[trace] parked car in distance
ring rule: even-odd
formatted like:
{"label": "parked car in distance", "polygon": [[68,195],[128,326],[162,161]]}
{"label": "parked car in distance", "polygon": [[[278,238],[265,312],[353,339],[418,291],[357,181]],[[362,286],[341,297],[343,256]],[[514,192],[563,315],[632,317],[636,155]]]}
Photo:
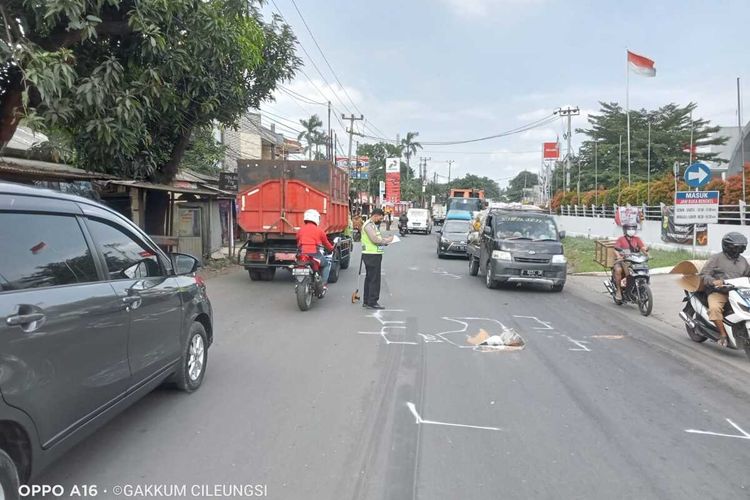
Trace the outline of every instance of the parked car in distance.
{"label": "parked car in distance", "polygon": [[25,484],[74,445],[166,380],[189,393],[199,388],[204,380],[208,350],[214,338],[212,309],[203,280],[195,275],[200,262],[187,254],[165,254],[141,229],[118,213],[92,200],[0,181],[0,386],[0,498],[16,498],[19,481]]}
{"label": "parked car in distance", "polygon": [[437,245],[437,255],[439,259],[447,255],[452,256],[467,257],[466,248],[468,235],[471,230],[471,222],[464,220],[447,220],[438,232]]}
{"label": "parked car in distance", "polygon": [[432,231],[432,221],[429,209],[411,208],[407,211],[408,222],[407,223],[407,231],[411,233],[418,232],[422,232],[429,235]]}
{"label": "parked car in distance", "polygon": [[562,291],[566,282],[567,270],[567,261],[564,255],[562,240],[566,234],[558,229],[553,216],[545,213],[527,210],[493,209],[487,214],[478,242],[467,245],[467,252],[469,256],[469,274],[475,276],[482,270],[485,274],[485,283],[488,288],[494,288],[501,283],[533,283],[549,285],[555,293]]}
{"label": "parked car in distance", "polygon": [[445,205],[436,203],[432,207],[432,213],[433,223],[437,225],[441,225],[444,223],[446,215],[446,209]]}

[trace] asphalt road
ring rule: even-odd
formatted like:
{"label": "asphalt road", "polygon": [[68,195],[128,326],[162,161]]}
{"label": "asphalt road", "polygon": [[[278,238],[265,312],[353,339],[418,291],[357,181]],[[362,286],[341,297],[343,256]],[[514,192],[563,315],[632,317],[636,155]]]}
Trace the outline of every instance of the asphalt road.
{"label": "asphalt road", "polygon": [[[243,270],[208,281],[216,315],[216,341],[209,353],[208,372],[203,387],[193,395],[158,389],[77,447],[38,480],[38,484],[90,484],[109,491],[116,485],[218,485],[267,484],[268,499],[402,499],[589,498],[750,498],[750,401],[743,353],[726,352],[666,336],[659,319],[642,319],[634,308],[618,308],[587,287],[571,281],[562,294],[534,288],[487,290],[482,279],[468,276],[466,260],[437,260],[434,236],[411,235],[386,250],[381,303],[392,309],[376,317],[350,300],[357,276],[358,256],[326,298],[304,313],[297,310],[293,285],[283,272],[272,283],[251,282]],[[504,327],[515,330],[527,342],[524,350],[484,352],[473,349],[465,339],[481,330],[499,334]]]}

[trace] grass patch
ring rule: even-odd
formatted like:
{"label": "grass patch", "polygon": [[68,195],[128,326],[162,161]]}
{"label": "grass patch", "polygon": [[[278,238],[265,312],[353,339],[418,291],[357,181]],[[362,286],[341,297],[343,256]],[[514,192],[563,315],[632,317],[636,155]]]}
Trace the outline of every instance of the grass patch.
{"label": "grass patch", "polygon": [[[603,271],[608,270],[593,261],[594,256],[595,240],[581,237],[568,237],[563,240],[564,252],[568,260],[568,272],[573,273]],[[649,268],[656,268],[673,266],[682,261],[692,259],[692,252],[685,250],[670,251],[664,250],[652,249],[649,253],[650,258],[649,263]]]}

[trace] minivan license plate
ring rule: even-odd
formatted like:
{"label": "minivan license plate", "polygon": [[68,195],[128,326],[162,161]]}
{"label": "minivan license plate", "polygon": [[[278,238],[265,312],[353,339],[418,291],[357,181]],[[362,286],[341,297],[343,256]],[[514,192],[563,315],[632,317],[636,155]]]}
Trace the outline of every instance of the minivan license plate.
{"label": "minivan license plate", "polygon": [[542,277],[543,275],[543,271],[541,270],[522,270],[521,272],[521,276],[532,277]]}

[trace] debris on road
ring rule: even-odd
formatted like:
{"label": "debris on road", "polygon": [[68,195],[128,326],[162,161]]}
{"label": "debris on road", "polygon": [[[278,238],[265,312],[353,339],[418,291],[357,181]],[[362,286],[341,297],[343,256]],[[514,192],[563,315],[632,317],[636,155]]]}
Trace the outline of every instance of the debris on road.
{"label": "debris on road", "polygon": [[505,350],[519,350],[525,348],[525,342],[521,336],[513,330],[509,329],[504,330],[502,334],[498,335],[491,335],[482,328],[476,335],[467,339],[468,343],[475,346],[479,350],[485,352]]}

